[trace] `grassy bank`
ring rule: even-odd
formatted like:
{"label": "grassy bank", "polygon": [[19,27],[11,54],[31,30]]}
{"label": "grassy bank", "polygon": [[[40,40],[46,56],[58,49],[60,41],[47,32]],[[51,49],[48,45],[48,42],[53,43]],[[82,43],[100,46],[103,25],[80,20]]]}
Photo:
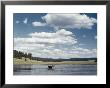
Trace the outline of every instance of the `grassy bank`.
{"label": "grassy bank", "polygon": [[92,64],[90,65],[94,64],[97,64],[97,62],[91,61],[69,61],[55,62],[46,62],[33,60],[29,60],[29,59],[25,61],[24,59],[15,59],[15,57],[13,62],[15,65],[26,64],[48,64],[46,65],[51,64],[77,64],[75,65],[80,64],[80,65],[83,64]]}

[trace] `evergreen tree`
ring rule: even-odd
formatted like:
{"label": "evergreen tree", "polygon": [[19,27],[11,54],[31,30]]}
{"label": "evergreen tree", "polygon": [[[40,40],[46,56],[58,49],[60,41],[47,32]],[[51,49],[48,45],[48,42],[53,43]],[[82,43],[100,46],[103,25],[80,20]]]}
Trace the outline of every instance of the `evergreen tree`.
{"label": "evergreen tree", "polygon": [[32,54],[30,53],[25,53],[20,51],[14,50],[13,53],[13,57],[15,58],[22,59],[22,57],[23,57],[27,58],[32,59]]}

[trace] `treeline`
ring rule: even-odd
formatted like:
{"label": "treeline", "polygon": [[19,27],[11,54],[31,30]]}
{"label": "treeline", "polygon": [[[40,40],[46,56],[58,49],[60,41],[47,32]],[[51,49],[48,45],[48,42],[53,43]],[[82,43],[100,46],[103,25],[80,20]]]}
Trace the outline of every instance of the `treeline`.
{"label": "treeline", "polygon": [[97,58],[70,58],[71,61],[84,61],[93,60],[97,61]]}
{"label": "treeline", "polygon": [[58,59],[46,58],[34,57],[31,58],[34,60],[47,62],[56,62],[69,61],[84,61],[95,60],[93,61],[97,62],[97,58],[76,58],[64,59],[60,58]]}
{"label": "treeline", "polygon": [[20,51],[14,50],[13,53],[13,57],[15,58],[22,59],[22,57],[23,57],[27,58],[32,59],[32,54],[30,53],[25,53]]}

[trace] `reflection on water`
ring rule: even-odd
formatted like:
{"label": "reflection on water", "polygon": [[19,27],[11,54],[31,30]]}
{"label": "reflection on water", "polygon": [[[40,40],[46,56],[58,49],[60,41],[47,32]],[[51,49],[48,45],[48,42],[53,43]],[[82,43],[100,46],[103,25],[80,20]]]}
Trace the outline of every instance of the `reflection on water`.
{"label": "reflection on water", "polygon": [[97,73],[97,66],[95,65],[55,65],[55,67],[51,70],[48,69],[48,65],[14,65],[14,75],[96,75]]}

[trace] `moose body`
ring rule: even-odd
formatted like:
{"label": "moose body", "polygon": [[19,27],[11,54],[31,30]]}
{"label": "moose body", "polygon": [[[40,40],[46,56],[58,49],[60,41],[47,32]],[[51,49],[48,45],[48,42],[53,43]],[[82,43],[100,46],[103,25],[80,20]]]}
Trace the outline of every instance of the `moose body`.
{"label": "moose body", "polygon": [[53,69],[54,65],[48,65],[48,69],[51,70]]}

